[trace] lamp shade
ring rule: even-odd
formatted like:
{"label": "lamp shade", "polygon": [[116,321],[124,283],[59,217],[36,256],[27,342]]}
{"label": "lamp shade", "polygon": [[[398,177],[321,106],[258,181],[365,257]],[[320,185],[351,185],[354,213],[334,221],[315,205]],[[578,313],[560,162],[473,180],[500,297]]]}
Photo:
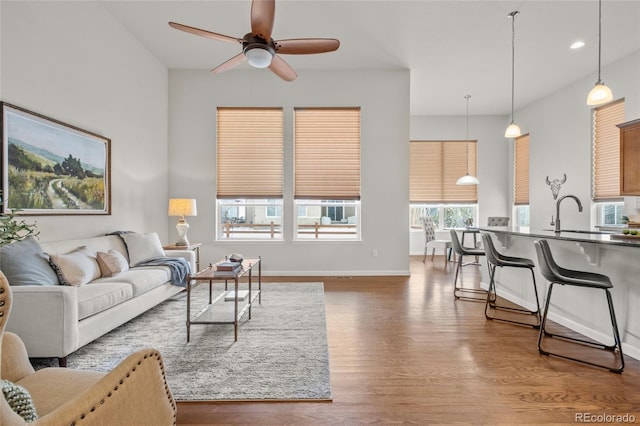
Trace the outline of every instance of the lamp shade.
{"label": "lamp shade", "polygon": [[477,177],[472,176],[467,173],[456,181],[456,185],[478,185],[479,181]]}
{"label": "lamp shade", "polygon": [[508,138],[515,138],[521,136],[521,130],[518,125],[512,122],[507,128],[505,131],[505,137]]}
{"label": "lamp shade", "polygon": [[169,200],[168,215],[171,216],[197,216],[197,207],[195,199],[175,198]]}
{"label": "lamp shade", "polygon": [[595,106],[607,103],[613,100],[613,95],[611,89],[609,88],[601,82],[597,82],[588,95],[587,101],[587,105],[591,106]]}

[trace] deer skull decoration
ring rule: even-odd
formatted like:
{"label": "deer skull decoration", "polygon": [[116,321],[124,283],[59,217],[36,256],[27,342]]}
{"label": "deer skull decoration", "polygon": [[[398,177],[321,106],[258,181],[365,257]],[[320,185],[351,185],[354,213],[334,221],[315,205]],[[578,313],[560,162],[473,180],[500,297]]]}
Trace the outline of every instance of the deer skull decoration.
{"label": "deer skull decoration", "polygon": [[553,196],[554,200],[556,200],[558,196],[559,192],[561,188],[561,185],[565,183],[567,178],[565,173],[563,176],[562,180],[558,179],[554,179],[550,182],[548,175],[546,178],[546,184],[550,186]]}

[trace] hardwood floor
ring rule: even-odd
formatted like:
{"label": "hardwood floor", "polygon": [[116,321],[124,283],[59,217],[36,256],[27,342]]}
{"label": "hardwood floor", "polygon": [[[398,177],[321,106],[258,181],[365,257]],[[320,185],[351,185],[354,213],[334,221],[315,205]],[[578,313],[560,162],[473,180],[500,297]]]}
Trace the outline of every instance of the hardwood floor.
{"label": "hardwood floor", "polygon": [[[422,424],[574,424],[579,418],[597,420],[594,416],[632,416],[640,423],[640,362],[628,357],[625,370],[622,375],[539,354],[536,347],[537,330],[484,319],[484,303],[454,300],[452,295],[453,263],[444,270],[442,257],[422,263],[422,257],[411,257],[411,277],[379,277],[283,278],[267,277],[266,281],[324,281],[333,402],[260,402],[254,403],[178,402],[178,424],[260,424],[265,425],[392,424],[407,423]],[[478,284],[480,277],[478,266],[467,266],[463,270],[465,285]]]}

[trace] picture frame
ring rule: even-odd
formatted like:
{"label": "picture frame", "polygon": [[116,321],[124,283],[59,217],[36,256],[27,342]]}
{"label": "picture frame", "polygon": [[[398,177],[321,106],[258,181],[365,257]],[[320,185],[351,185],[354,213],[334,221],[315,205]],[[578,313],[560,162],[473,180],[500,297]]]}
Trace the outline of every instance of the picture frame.
{"label": "picture frame", "polygon": [[0,102],[2,112],[0,122],[2,140],[0,164],[2,213],[18,215],[111,215],[111,139],[5,102]]}

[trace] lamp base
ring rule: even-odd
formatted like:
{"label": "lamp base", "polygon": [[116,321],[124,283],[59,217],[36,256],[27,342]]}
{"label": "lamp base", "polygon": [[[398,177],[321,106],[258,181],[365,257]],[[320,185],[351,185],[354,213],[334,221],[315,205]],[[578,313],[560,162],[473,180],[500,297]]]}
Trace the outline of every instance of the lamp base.
{"label": "lamp base", "polygon": [[177,223],[176,227],[178,234],[179,238],[177,242],[174,244],[177,246],[190,246],[189,242],[187,238],[187,233],[189,228],[189,224],[183,219],[182,219]]}

